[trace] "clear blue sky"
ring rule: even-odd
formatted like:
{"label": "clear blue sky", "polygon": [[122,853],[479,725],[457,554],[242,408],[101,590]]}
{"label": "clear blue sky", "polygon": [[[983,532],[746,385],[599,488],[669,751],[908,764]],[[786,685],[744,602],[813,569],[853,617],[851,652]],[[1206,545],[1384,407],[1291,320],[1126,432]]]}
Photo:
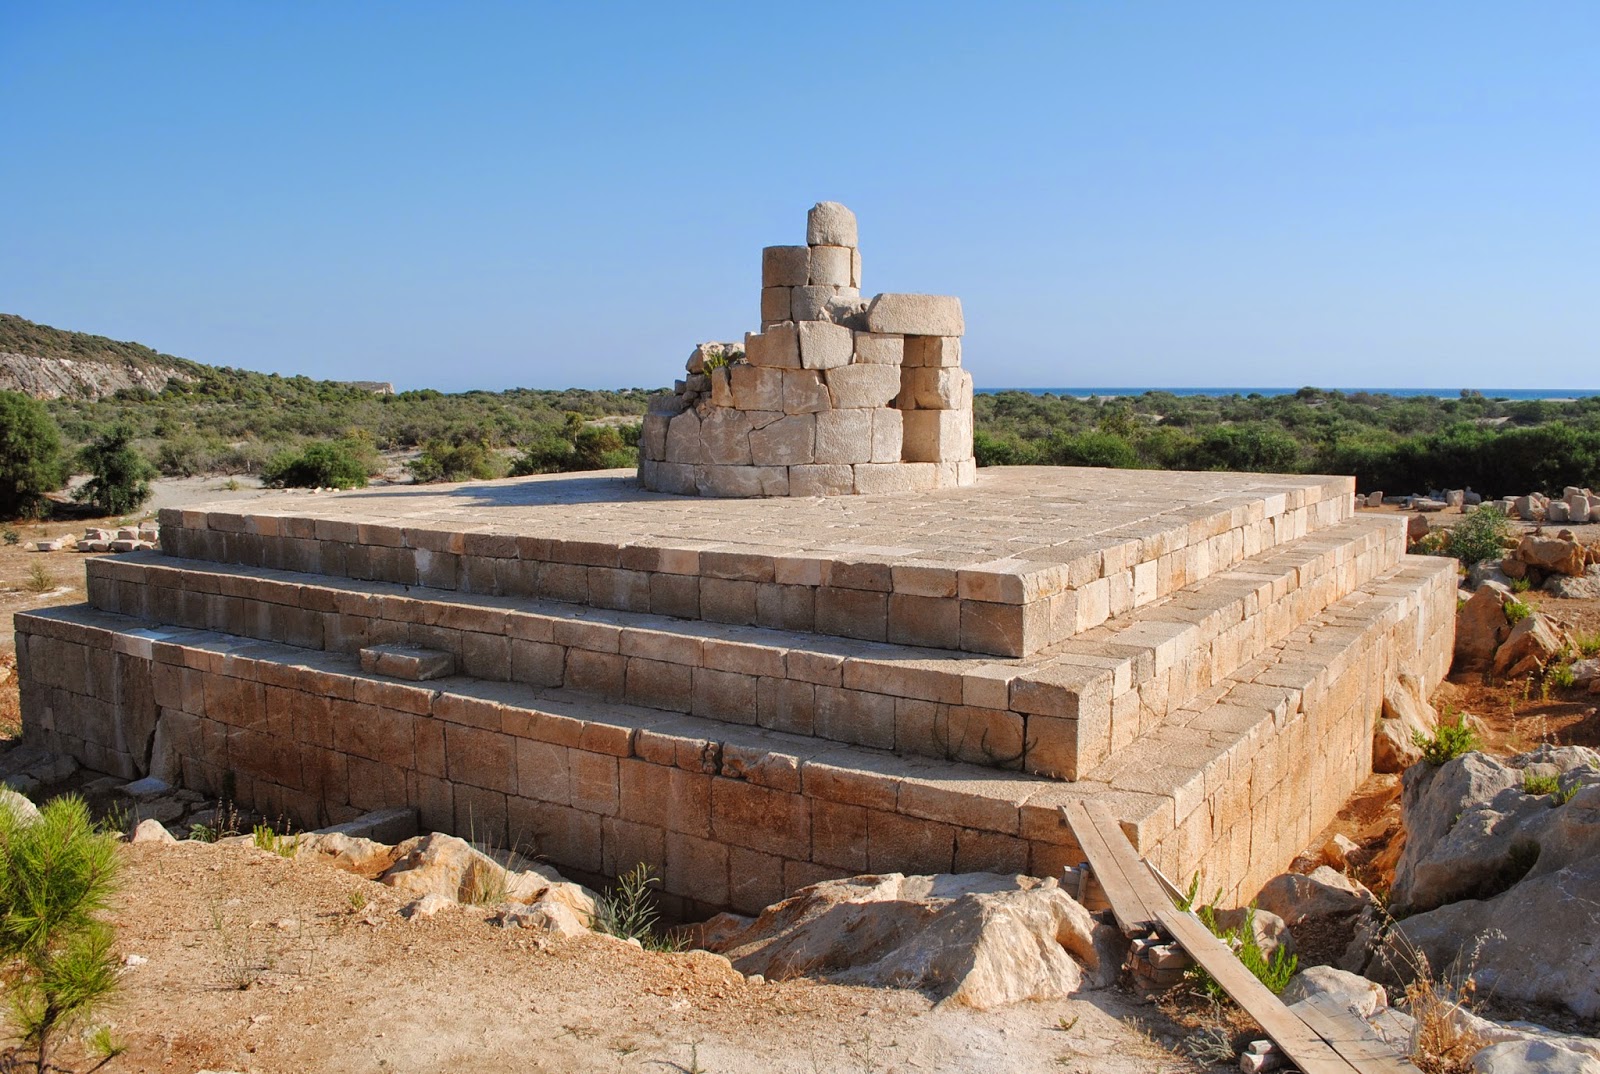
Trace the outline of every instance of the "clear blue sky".
{"label": "clear blue sky", "polygon": [[966,363],[982,386],[1232,385],[1597,387],[1600,362],[1600,3],[1586,2],[883,4],[0,3],[0,309],[46,323],[135,340],[197,361],[443,389],[668,384],[697,339],[737,339],[757,321],[759,246],[803,241],[804,210],[822,198],[846,202],[861,219],[865,290],[957,293],[967,308]]}

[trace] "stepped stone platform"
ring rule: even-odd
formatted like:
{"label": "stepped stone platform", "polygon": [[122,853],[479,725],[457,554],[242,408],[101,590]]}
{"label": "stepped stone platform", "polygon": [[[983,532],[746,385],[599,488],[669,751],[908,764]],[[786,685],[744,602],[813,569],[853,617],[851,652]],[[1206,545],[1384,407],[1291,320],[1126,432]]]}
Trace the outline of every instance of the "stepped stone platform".
{"label": "stepped stone platform", "polygon": [[644,861],[661,874],[678,913],[758,908],[811,881],[865,871],[1003,870],[1049,875],[1082,859],[1058,807],[1088,794],[1111,806],[1139,847],[1168,872],[1246,898],[1302,848],[1370,771],[1372,729],[1385,687],[1404,671],[1435,684],[1448,668],[1456,600],[1452,562],[1404,555],[1404,519],[1354,513],[1350,478],[1042,468],[980,470],[973,487],[843,498],[724,500],[650,493],[623,472],[273,498],[246,515],[221,507],[162,512],[162,550],[90,561],[87,604],[16,616],[26,735],[93,768],[130,777],[152,774],[311,826],[390,806],[416,806],[427,826],[526,847],[585,879],[614,875]]}

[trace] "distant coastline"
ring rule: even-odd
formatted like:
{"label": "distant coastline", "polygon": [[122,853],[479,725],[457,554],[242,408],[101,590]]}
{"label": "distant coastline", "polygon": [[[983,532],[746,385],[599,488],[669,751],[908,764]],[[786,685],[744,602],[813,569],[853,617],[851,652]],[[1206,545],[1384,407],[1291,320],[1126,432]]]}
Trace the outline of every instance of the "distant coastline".
{"label": "distant coastline", "polygon": [[[1276,387],[1056,387],[1043,388],[1021,387],[976,388],[978,395],[1017,391],[1033,395],[1050,395],[1075,398],[1137,396],[1152,392],[1161,392],[1179,396],[1248,396],[1254,394],[1265,396],[1294,395],[1300,388]],[[1560,401],[1600,395],[1600,389],[1523,389],[1486,388],[1471,389],[1490,399]],[[1399,397],[1422,397],[1455,398],[1461,394],[1462,388],[1335,388],[1323,390],[1336,391],[1346,395],[1361,393]]]}

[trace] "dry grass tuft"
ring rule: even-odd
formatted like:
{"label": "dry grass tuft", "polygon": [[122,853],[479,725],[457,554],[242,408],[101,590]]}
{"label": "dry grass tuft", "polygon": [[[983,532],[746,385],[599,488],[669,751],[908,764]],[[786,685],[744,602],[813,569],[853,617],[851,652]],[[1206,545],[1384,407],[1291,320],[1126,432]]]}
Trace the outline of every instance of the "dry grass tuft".
{"label": "dry grass tuft", "polygon": [[1424,976],[1408,986],[1405,992],[1408,1010],[1417,1023],[1418,1031],[1412,1061],[1427,1074],[1472,1074],[1471,1057],[1489,1042],[1463,1027],[1455,1014],[1465,1009],[1474,988],[1470,977],[1458,988]]}

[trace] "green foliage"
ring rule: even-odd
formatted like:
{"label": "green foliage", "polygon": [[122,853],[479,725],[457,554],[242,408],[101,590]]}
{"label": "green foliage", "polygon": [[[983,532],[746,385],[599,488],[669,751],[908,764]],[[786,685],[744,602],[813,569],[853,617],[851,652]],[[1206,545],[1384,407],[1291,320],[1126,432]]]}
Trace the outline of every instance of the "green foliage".
{"label": "green foliage", "polygon": [[132,430],[125,426],[117,426],[96,439],[79,453],[81,462],[92,478],[74,492],[74,499],[91,504],[103,514],[119,516],[133,513],[148,500],[152,493],[150,479],[156,475],[155,468],[132,445]]}
{"label": "green foliage", "polygon": [[1469,567],[1481,561],[1501,558],[1504,552],[1504,539],[1513,532],[1512,523],[1497,509],[1487,505],[1480,505],[1450,531],[1450,554]]}
{"label": "green foliage", "polygon": [[[1226,930],[1219,925],[1215,903],[1221,896],[1220,890],[1211,905],[1196,906],[1196,899],[1199,888],[1199,874],[1195,873],[1187,892],[1177,899],[1179,910],[1192,911],[1208,929],[1231,948],[1244,966],[1275,994],[1281,993],[1298,969],[1298,958],[1280,945],[1269,958],[1260,946],[1254,927],[1256,908],[1253,904],[1246,908],[1240,926]],[[1211,999],[1220,1000],[1225,994],[1221,987],[1203,967],[1195,965],[1185,975]]]}
{"label": "green foliage", "polygon": [[68,795],[49,802],[32,823],[21,822],[10,810],[0,810],[0,958],[13,1028],[24,1045],[36,1053],[36,1070],[52,1069],[52,1049],[60,1034],[89,1022],[117,985],[117,961],[111,949],[114,934],[102,916],[115,889],[118,863],[114,837],[96,830],[83,800]]}
{"label": "green foliage", "polygon": [[13,547],[19,544],[21,540],[21,534],[13,527],[7,526],[0,529],[0,538],[6,546]]}
{"label": "green foliage", "polygon": [[594,927],[602,932],[625,939],[638,940],[646,950],[676,950],[680,945],[674,937],[659,930],[660,916],[654,902],[652,885],[659,883],[646,864],[641,863],[619,877],[615,886],[599,899]]}
{"label": "green foliage", "polygon": [[1554,775],[1537,775],[1530,773],[1524,773],[1522,788],[1525,794],[1537,796],[1558,793],[1560,789],[1559,777]]}
{"label": "green foliage", "polygon": [[1588,658],[1600,656],[1600,630],[1588,631],[1577,630],[1572,633],[1573,646],[1582,657]]}
{"label": "green foliage", "polygon": [[1572,689],[1576,684],[1576,675],[1570,663],[1557,663],[1546,668],[1543,677],[1543,683],[1548,687],[1563,689]]}
{"label": "green foliage", "polygon": [[504,467],[501,459],[493,453],[485,440],[465,438],[454,442],[435,440],[426,444],[420,456],[406,465],[418,483],[446,482],[492,479],[504,475]]}
{"label": "green foliage", "polygon": [[1509,587],[1512,592],[1520,594],[1529,592],[1532,588],[1532,584],[1529,578],[1525,576],[1511,580]]}
{"label": "green foliage", "polygon": [[1480,747],[1480,741],[1476,731],[1468,723],[1467,715],[1462,713],[1455,724],[1441,721],[1434,735],[1430,737],[1419,731],[1413,733],[1413,742],[1422,752],[1423,761],[1437,767]]}
{"label": "green foliage", "polygon": [[1513,600],[1507,602],[1503,607],[1503,612],[1508,623],[1515,625],[1533,613],[1530,605],[1521,601]]}
{"label": "green foliage", "polygon": [[262,483],[270,487],[323,488],[329,487],[342,489],[366,487],[369,470],[374,466],[371,449],[353,440],[312,442],[297,450],[287,449],[274,455],[262,469]]}
{"label": "green foliage", "polygon": [[21,393],[0,390],[0,519],[41,517],[47,506],[46,494],[60,488],[65,482],[67,474],[61,451],[61,439],[56,424],[44,406]]}
{"label": "green foliage", "polygon": [[252,827],[252,842],[255,847],[286,858],[294,858],[298,839],[291,835],[279,834],[267,823],[258,823]]}

